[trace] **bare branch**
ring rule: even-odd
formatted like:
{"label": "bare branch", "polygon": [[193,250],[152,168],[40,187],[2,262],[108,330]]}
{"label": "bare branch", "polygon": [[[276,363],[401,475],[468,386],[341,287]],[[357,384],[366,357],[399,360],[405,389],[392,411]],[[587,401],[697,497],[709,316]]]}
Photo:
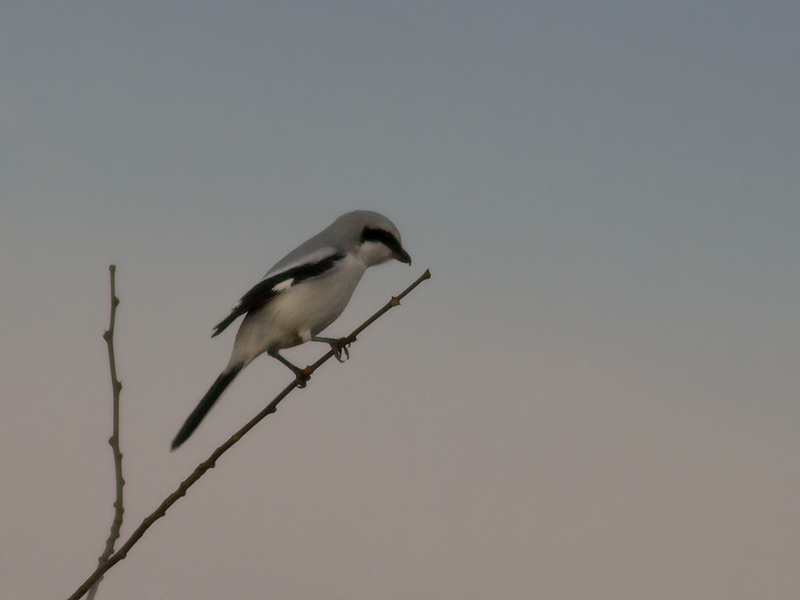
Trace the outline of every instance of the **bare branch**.
{"label": "bare branch", "polygon": [[[104,550],[98,560],[99,567],[103,566],[113,553],[115,544],[119,538],[124,515],[123,494],[124,481],[122,470],[122,456],[120,444],[120,394],[122,385],[117,376],[114,348],[114,340],[116,309],[120,301],[116,295],[115,280],[116,265],[109,265],[111,305],[109,329],[103,333],[103,337],[107,344],[113,397],[113,418],[112,435],[109,441],[113,453],[115,468],[116,496],[114,504],[114,515],[109,536]],[[89,591],[88,600],[94,600],[99,585],[102,580],[102,575],[95,582]]]}
{"label": "bare branch", "polygon": [[[207,471],[215,466],[217,460],[265,417],[275,412],[279,403],[291,392],[310,378],[315,371],[335,354],[333,348],[313,364],[308,366],[259,413],[213,452],[206,461],[199,464],[190,476],[181,483],[175,491],[166,498],[156,510],[146,517],[129,538],[108,560],[98,566],[94,573],[84,582],[68,600],[78,600],[114,565],[125,558],[130,550],[139,540],[155,521],[164,516],[169,508],[179,499],[186,494],[187,490]],[[350,334],[343,339],[343,343],[352,343],[361,332],[392,308],[400,304],[400,300],[424,281],[431,277],[431,271],[428,270],[400,294],[391,300]]]}

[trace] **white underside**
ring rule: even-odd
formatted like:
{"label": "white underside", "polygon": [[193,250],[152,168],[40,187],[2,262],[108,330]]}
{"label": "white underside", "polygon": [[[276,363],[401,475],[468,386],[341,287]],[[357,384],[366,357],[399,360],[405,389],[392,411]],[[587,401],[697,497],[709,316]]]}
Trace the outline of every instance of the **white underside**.
{"label": "white underside", "polygon": [[342,314],[367,267],[359,255],[349,254],[328,273],[305,281],[283,291],[261,308],[247,314],[237,334],[229,366],[240,363],[244,366],[266,351],[274,351],[299,345],[320,333]]}

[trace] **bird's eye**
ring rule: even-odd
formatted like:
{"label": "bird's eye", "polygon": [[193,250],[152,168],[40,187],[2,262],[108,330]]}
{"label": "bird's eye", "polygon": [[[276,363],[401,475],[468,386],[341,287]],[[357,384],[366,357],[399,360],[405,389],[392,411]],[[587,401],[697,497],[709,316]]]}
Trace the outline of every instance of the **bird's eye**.
{"label": "bird's eye", "polygon": [[362,230],[361,239],[362,242],[370,241],[382,243],[391,249],[401,246],[398,241],[389,231],[377,228],[372,228],[367,226]]}

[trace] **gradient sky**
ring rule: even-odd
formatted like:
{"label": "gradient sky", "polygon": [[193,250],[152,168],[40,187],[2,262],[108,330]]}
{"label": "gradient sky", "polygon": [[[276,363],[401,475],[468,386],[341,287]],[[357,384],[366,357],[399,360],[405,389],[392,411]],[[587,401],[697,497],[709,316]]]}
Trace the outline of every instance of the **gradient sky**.
{"label": "gradient sky", "polygon": [[[347,209],[382,211],[398,225],[415,263],[372,268],[330,335],[344,334],[426,269],[434,276],[360,337],[347,364],[329,363],[220,461],[103,581],[98,599],[149,600],[187,598],[380,599],[792,599],[800,597],[800,66],[800,3],[762,2],[286,2],[54,2],[5,0],[0,15],[0,598],[65,598],[91,573],[109,530],[114,489],[110,436],[110,387],[102,332],[108,324],[108,264],[118,264],[117,358],[122,383],[126,537],[193,468],[291,380],[285,367],[262,357],[243,373],[188,444],[171,454],[168,446],[177,429],[227,361],[233,333],[210,340],[211,329],[274,262]],[[316,359],[325,349],[311,346],[286,353],[300,363]]]}

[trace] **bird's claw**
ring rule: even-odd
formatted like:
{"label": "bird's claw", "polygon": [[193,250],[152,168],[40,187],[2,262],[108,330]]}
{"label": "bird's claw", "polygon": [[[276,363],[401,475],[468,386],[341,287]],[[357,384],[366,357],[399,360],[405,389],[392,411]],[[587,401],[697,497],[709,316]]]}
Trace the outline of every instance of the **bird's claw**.
{"label": "bird's claw", "polygon": [[[347,344],[343,342],[332,343],[331,346],[334,353],[334,357],[341,363],[343,363],[350,358],[349,349]],[[342,356],[344,353],[344,359]]]}
{"label": "bird's claw", "polygon": [[348,337],[338,338],[316,337],[310,338],[314,341],[325,343],[330,346],[336,359],[341,363],[345,362],[350,356],[348,346],[355,341],[355,338]]}
{"label": "bird's claw", "polygon": [[305,367],[307,368],[297,370],[296,372],[297,388],[305,388],[311,376],[311,371],[310,367]]}
{"label": "bird's claw", "polygon": [[308,368],[302,369],[298,368],[295,372],[297,387],[301,389],[305,388],[310,378],[310,374]]}

